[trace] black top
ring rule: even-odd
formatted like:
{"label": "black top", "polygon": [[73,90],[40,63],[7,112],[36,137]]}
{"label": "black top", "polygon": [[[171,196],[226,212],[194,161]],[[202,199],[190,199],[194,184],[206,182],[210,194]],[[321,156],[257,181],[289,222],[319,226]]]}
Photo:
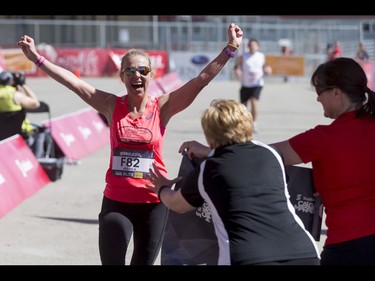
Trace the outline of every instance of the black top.
{"label": "black top", "polygon": [[283,163],[278,153],[272,147],[257,141],[251,141],[244,144],[236,144],[218,148],[212,151],[206,160],[202,162],[197,185],[193,175],[187,181],[191,184],[184,185],[181,191],[183,196],[191,205],[199,207],[205,200],[209,205],[218,240],[220,250],[218,264],[225,264],[238,265],[319,257],[319,251],[313,238],[305,229],[302,222],[296,214],[294,208],[289,199]]}

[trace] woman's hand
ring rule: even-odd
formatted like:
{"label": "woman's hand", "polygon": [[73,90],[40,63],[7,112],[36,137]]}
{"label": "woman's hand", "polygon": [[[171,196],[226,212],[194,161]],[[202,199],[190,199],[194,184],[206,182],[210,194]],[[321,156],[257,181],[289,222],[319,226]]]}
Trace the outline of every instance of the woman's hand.
{"label": "woman's hand", "polygon": [[211,148],[200,143],[194,140],[192,141],[187,141],[185,142],[180,146],[179,153],[185,153],[185,151],[190,159],[191,159],[195,157],[198,158],[206,158],[211,150]]}
{"label": "woman's hand", "polygon": [[40,56],[37,51],[35,46],[34,39],[26,35],[25,35],[20,38],[22,39],[17,42],[17,44],[20,48],[21,46],[22,51],[27,58],[31,61],[35,63],[38,59]]}
{"label": "woman's hand", "polygon": [[232,45],[237,47],[237,48],[241,45],[243,37],[243,32],[239,26],[233,23],[232,22],[229,26],[228,31],[228,43],[232,44]]}
{"label": "woman's hand", "polygon": [[163,176],[154,163],[153,164],[153,170],[151,169],[150,168],[149,173],[145,178],[150,181],[153,185],[146,184],[146,187],[151,190],[158,194],[159,189],[163,186],[167,186],[170,188],[176,183],[180,181],[183,177],[178,177],[171,180],[170,180]]}

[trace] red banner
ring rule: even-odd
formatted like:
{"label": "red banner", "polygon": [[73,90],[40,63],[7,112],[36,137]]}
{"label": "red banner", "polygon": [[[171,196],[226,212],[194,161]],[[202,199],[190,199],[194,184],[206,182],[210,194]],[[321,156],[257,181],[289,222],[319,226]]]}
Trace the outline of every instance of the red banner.
{"label": "red banner", "polygon": [[171,72],[159,78],[158,77],[157,82],[159,86],[163,91],[165,93],[169,93],[178,88],[183,84],[179,76],[176,72]]}
{"label": "red banner", "polygon": [[150,85],[149,83],[149,87],[147,91],[149,94],[149,95],[157,97],[161,96],[164,92],[163,91],[159,86],[157,82],[155,81],[157,80],[151,80]]}
{"label": "red banner", "polygon": [[54,63],[73,72],[79,71],[80,76],[91,77],[99,77],[103,75],[109,55],[107,50],[103,49],[66,49],[56,48],[57,53],[58,55]]}
{"label": "red banner", "polygon": [[20,135],[16,135],[0,142],[0,218],[15,207],[24,200],[35,193],[50,182],[49,178],[29,147]]}
{"label": "red banner", "polygon": [[50,125],[49,125],[47,120],[45,124],[50,127],[53,138],[68,160],[72,161],[81,159],[83,157],[93,152],[104,145],[109,143],[109,129],[96,111],[90,108],[88,108],[77,112],[65,115],[52,119]]}
{"label": "red banner", "polygon": [[[97,77],[118,75],[118,71],[120,70],[121,60],[127,49],[108,49],[86,48],[82,49],[78,48],[55,48],[52,46],[48,45],[37,50],[50,61],[77,74],[82,77]],[[45,76],[45,74],[24,56],[21,49],[2,49],[0,56],[0,64],[5,70],[14,71],[22,71],[28,76]],[[168,69],[168,55],[167,51],[151,50],[146,50],[150,57],[151,64],[155,71],[154,78],[160,77],[167,73]]]}

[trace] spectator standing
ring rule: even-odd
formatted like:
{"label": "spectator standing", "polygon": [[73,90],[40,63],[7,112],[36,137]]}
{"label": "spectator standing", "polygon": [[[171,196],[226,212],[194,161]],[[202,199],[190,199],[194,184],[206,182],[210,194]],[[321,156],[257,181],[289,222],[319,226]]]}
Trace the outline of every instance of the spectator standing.
{"label": "spectator standing", "polygon": [[363,42],[360,42],[358,48],[358,50],[357,50],[355,58],[361,61],[366,61],[370,59],[368,52],[366,50],[365,46]]}
{"label": "spectator standing", "polygon": [[[281,46],[281,55],[284,56],[290,56],[292,52],[291,53],[291,49],[287,46]],[[284,81],[285,83],[288,82],[288,77],[286,74],[284,77]]]}
{"label": "spectator standing", "polygon": [[293,165],[311,162],[315,186],[322,199],[326,214],[327,238],[321,254],[321,265],[375,265],[375,175],[374,171],[375,163],[375,92],[368,88],[366,74],[358,62],[351,58],[340,57],[319,65],[311,77],[311,83],[317,94],[317,101],[322,104],[324,116],[334,120],[330,125],[319,125],[286,140],[272,144],[282,153],[285,165]]}
{"label": "spectator standing", "polygon": [[342,50],[341,43],[337,40],[336,40],[333,45],[332,48],[328,49],[328,61],[332,60],[341,56],[342,54]]}
{"label": "spectator standing", "polygon": [[333,46],[333,44],[331,43],[327,43],[325,51],[326,53],[326,61],[329,61],[330,60],[330,56]]}

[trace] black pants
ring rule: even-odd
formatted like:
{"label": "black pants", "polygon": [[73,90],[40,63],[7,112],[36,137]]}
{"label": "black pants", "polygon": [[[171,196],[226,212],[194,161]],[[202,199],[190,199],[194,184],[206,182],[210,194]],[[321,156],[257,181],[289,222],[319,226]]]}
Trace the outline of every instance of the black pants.
{"label": "black pants", "polygon": [[330,245],[325,245],[321,254],[321,265],[370,265],[375,266],[375,235],[365,237],[344,242]]}
{"label": "black pants", "polygon": [[134,249],[130,265],[153,265],[161,248],[163,235],[168,215],[168,210],[163,203],[124,203],[115,201],[104,197],[102,203],[101,213],[99,215],[99,246],[101,261],[103,265],[125,265],[125,257],[132,234],[133,234]]}

